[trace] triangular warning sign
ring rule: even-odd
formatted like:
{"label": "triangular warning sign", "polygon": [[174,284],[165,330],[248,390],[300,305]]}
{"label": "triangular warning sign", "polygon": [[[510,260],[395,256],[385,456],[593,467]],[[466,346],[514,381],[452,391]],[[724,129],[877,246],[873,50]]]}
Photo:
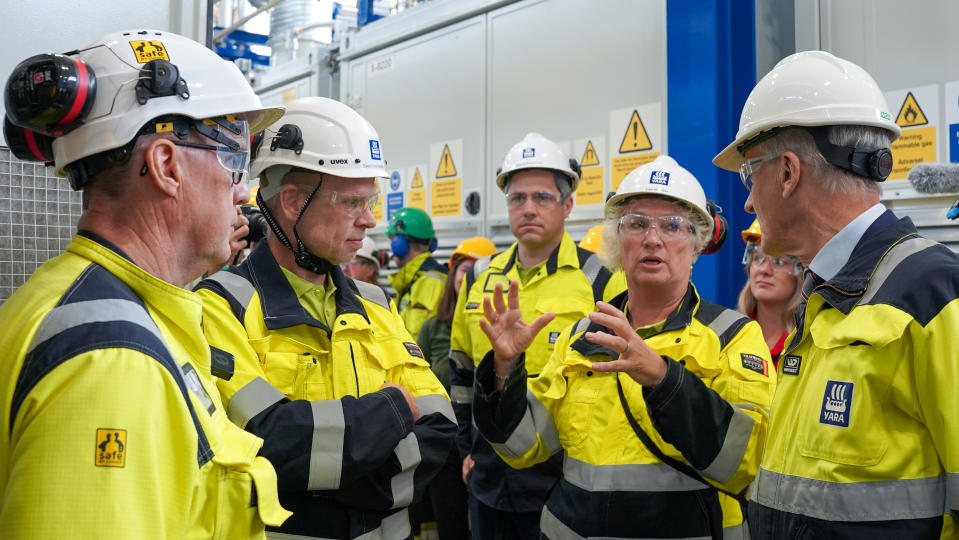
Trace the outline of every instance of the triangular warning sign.
{"label": "triangular warning sign", "polygon": [[649,150],[653,147],[648,135],[644,127],[637,110],[634,110],[628,125],[619,149],[619,153],[627,153],[631,152]]}
{"label": "triangular warning sign", "polygon": [[586,148],[582,157],[580,165],[583,166],[594,166],[600,164],[597,153],[596,153],[591,141],[588,141]]}
{"label": "triangular warning sign", "polygon": [[443,152],[436,173],[436,178],[442,178],[455,177],[457,174],[451,153],[448,145],[444,145]]}
{"label": "triangular warning sign", "polygon": [[411,185],[411,188],[420,188],[424,187],[422,177],[417,166]]}
{"label": "triangular warning sign", "polygon": [[912,93],[908,92],[896,119],[896,124],[902,127],[909,127],[925,125],[928,121]]}

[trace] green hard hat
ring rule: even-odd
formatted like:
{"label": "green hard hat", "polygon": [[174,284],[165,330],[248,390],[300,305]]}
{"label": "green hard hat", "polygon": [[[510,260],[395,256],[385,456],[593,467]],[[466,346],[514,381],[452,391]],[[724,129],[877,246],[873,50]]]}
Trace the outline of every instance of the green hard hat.
{"label": "green hard hat", "polygon": [[399,235],[403,235],[422,240],[429,240],[435,237],[434,231],[430,217],[422,209],[411,207],[406,207],[400,209],[393,214],[390,221],[387,232],[387,236]]}

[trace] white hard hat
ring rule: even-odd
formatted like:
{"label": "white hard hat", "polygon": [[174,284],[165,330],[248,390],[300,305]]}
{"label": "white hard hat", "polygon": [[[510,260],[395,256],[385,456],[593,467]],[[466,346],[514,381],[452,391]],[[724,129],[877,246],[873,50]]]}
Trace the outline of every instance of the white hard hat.
{"label": "white hard hat", "polygon": [[356,256],[358,256],[368,260],[375,264],[377,271],[380,271],[380,263],[378,258],[373,254],[376,249],[376,245],[374,240],[368,236],[364,236],[362,246],[356,253]]}
{"label": "white hard hat", "polygon": [[605,207],[607,215],[618,202],[639,195],[655,195],[685,203],[702,216],[706,223],[710,224],[708,233],[712,233],[714,221],[707,207],[707,201],[704,190],[698,181],[689,171],[682,167],[672,158],[666,155],[660,155],[656,159],[633,170],[623,179],[616,192],[606,203]]}
{"label": "white hard hat", "polygon": [[[281,177],[294,167],[349,178],[388,177],[379,137],[371,124],[352,108],[338,101],[322,97],[306,97],[289,102],[284,116],[267,129],[260,148],[252,164],[252,175],[256,177],[271,167],[284,167]],[[271,198],[279,188],[279,183],[269,179],[267,185],[262,187],[264,201]]]}
{"label": "white hard hat", "polygon": [[762,133],[778,127],[791,126],[807,126],[858,125],[879,127],[892,132],[894,141],[900,134],[900,129],[889,110],[882,92],[872,77],[858,65],[823,51],[807,51],[790,55],[782,60],[755,85],[744,106],[736,139],[713,159],[714,164],[726,170],[737,171],[744,159],[741,147]]}
{"label": "white hard hat", "polygon": [[497,172],[496,182],[498,187],[505,192],[507,179],[510,174],[522,169],[547,169],[559,172],[570,178],[572,191],[576,190],[580,179],[579,174],[571,168],[570,158],[553,142],[538,133],[528,133],[522,140],[514,145],[506,154],[501,169]]}
{"label": "white hard hat", "polygon": [[[132,140],[140,129],[152,119],[166,115],[178,115],[199,120],[234,114],[247,122],[251,133],[261,130],[282,115],[283,107],[265,107],[238,68],[197,42],[176,34],[153,30],[132,30],[110,33],[74,55],[95,73],[96,94],[94,103],[79,127],[56,138],[52,144],[56,175],[65,176],[65,166],[83,158],[121,147]],[[176,67],[180,78],[185,81],[188,94],[151,96],[142,104],[138,103],[137,84],[142,77],[141,68],[152,59],[165,59]]]}

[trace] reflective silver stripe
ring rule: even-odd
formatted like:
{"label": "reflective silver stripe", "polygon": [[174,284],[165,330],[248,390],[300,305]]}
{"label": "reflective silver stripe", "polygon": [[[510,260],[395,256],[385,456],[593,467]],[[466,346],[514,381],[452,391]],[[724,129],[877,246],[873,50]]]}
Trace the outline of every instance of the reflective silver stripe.
{"label": "reflective silver stripe", "polygon": [[472,404],[474,391],[472,387],[466,386],[460,386],[452,385],[450,391],[451,399],[453,403],[464,404]]}
{"label": "reflective silver stripe", "polygon": [[255,292],[254,286],[246,279],[233,273],[226,271],[220,271],[207,278],[219,284],[244,307],[249,305]]}
{"label": "reflective silver stripe", "polygon": [[389,298],[383,290],[378,286],[358,280],[353,280],[358,290],[360,296],[364,299],[372,302],[383,307],[390,311]]}
{"label": "reflective silver stripe", "polygon": [[263,378],[257,376],[234,394],[227,405],[227,414],[231,421],[240,426],[245,428],[249,421],[264,410],[287,397]]}
{"label": "reflective silver stripe", "polygon": [[734,404],[734,406],[740,409],[755,410],[760,410],[764,412],[769,416],[770,412],[768,408],[759,406],[759,405],[747,403],[741,403],[739,404]]}
{"label": "reflective silver stripe", "polygon": [[423,273],[420,277],[428,277],[436,279],[445,282],[447,275],[435,270],[430,270]]}
{"label": "reflective silver stripe", "polygon": [[948,493],[951,509],[954,511],[959,511],[959,474],[955,473],[947,473]]}
{"label": "reflective silver stripe", "polygon": [[405,508],[411,504],[414,492],[414,474],[416,466],[421,462],[421,456],[416,435],[411,432],[397,444],[394,452],[402,470],[391,479],[391,489],[393,500],[392,509]]}
{"label": "reflective silver stripe", "polygon": [[[383,519],[379,527],[369,532],[357,537],[352,540],[389,540],[407,538],[411,532],[408,516],[408,510],[404,509]],[[313,536],[298,535],[267,531],[265,536],[269,540],[338,540],[336,539]]]}
{"label": "reflective silver stripe", "polygon": [[877,267],[869,281],[868,288],[858,303],[858,305],[868,304],[891,274],[906,258],[910,256],[938,244],[934,241],[924,238],[916,237],[911,239],[903,241],[892,248],[883,258]]}
{"label": "reflective silver stripe", "polygon": [[423,416],[435,413],[440,413],[454,424],[457,422],[449,399],[440,394],[428,394],[415,397],[415,401],[419,410],[420,416]]}
{"label": "reflective silver stripe", "polygon": [[720,483],[728,482],[737,471],[745,454],[755,420],[747,414],[741,410],[734,408],[722,447],[712,463],[700,472],[704,475]]}
{"label": "reflective silver stripe", "polygon": [[527,390],[526,398],[537,432],[550,454],[554,454],[562,449],[554,419],[549,411],[536,397],[532,391]]}
{"label": "reflective silver stripe", "polygon": [[471,270],[473,273],[473,275],[477,277],[484,272],[490,267],[492,256],[487,256],[480,259],[476,260]]}
{"label": "reflective silver stripe", "polygon": [[728,309],[724,309],[723,312],[707,325],[719,336],[721,336],[734,324],[744,317],[741,313]]}
{"label": "reflective silver stripe", "polygon": [[44,319],[34,336],[30,350],[49,339],[67,330],[81,325],[100,322],[122,321],[132,323],[142,327],[153,334],[161,342],[166,343],[156,325],[149,315],[147,309],[143,306],[128,300],[116,299],[104,299],[79,302],[59,306],[51,310]]}
{"label": "reflective silver stripe", "polygon": [[475,371],[475,365],[472,359],[464,352],[455,350],[451,350],[450,357],[457,366],[458,368],[469,371]]}
{"label": "reflective silver stripe", "polygon": [[536,430],[530,410],[526,408],[525,412],[520,422],[508,437],[504,443],[495,443],[490,441],[490,444],[496,452],[505,457],[514,458],[519,458],[529,451],[537,443]]}
{"label": "reflective silver stripe", "polygon": [[571,337],[584,331],[587,329],[591,321],[588,317],[586,317],[579,320],[575,325],[570,335]]}
{"label": "reflective silver stripe", "polygon": [[875,481],[852,483],[839,483],[782,474],[760,468],[751,490],[751,498],[762,505],[778,510],[826,520],[841,521],[880,521],[904,519],[921,519],[942,516],[946,511],[946,476],[927,478]]}
{"label": "reflective silver stripe", "polygon": [[[541,532],[547,537],[552,540],[628,540],[624,537],[611,537],[605,536],[601,537],[595,536],[585,537],[578,534],[562,522],[549,511],[548,507],[544,507],[542,511],[540,524]],[[702,537],[686,537],[682,539],[670,539],[673,540],[712,540],[707,536]],[[664,540],[660,538],[645,538],[629,537],[629,540]]]}
{"label": "reflective silver stripe", "polygon": [[311,449],[309,474],[307,490],[321,490],[338,489],[341,482],[343,451],[345,432],[345,418],[341,402],[337,400],[310,401],[314,425]]}
{"label": "reflective silver stripe", "polygon": [[608,465],[593,465],[566,455],[564,459],[563,476],[566,481],[582,489],[592,492],[608,491],[661,492],[673,492],[702,490],[708,486],[689,477],[664,463]]}
{"label": "reflective silver stripe", "polygon": [[603,266],[598,257],[594,254],[591,254],[581,269],[586,276],[590,285],[594,282],[603,267]]}
{"label": "reflective silver stripe", "polygon": [[748,527],[745,521],[737,525],[723,528],[723,540],[750,540],[750,536]]}

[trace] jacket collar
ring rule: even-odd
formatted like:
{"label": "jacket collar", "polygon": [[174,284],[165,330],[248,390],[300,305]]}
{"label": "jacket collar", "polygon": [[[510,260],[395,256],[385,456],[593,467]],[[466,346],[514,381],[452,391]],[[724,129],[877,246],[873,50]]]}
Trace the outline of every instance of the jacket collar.
{"label": "jacket collar", "polygon": [[[579,260],[575,243],[567,232],[564,231],[561,241],[557,247],[552,251],[546,262],[547,275],[552,275],[561,267],[568,267],[579,268]],[[508,250],[492,259],[490,266],[491,271],[504,274],[508,272],[515,266],[518,254],[518,242],[514,242]]]}
{"label": "jacket collar", "polygon": [[[270,251],[266,242],[262,242],[237,268],[238,273],[248,276],[258,293],[266,327],[272,331],[302,324],[323,329],[330,335],[332,330],[313,317],[302,307],[295,292]],[[354,313],[363,316],[369,323],[369,318],[365,309],[358,297],[358,290],[352,280],[346,277],[338,265],[334,265],[327,276],[336,288],[334,294],[337,318],[344,313]]]}
{"label": "jacket collar", "polygon": [[[660,333],[678,330],[688,327],[700,303],[700,299],[694,285],[690,282],[679,307],[667,316],[662,329]],[[585,333],[572,343],[571,347],[584,356],[597,355],[604,355],[614,359],[618,358],[619,354],[605,347],[586,340]],[[608,302],[624,312],[628,304],[628,291],[625,291],[612,299]],[[590,321],[586,328],[586,332],[601,332],[614,335],[613,331],[606,327]]]}
{"label": "jacket collar", "polygon": [[412,259],[397,272],[389,277],[390,281],[397,293],[398,298],[403,296],[421,274],[423,272],[433,270],[446,274],[446,268],[439,264],[436,260],[432,258],[432,253],[428,251],[418,255]]}
{"label": "jacket collar", "polygon": [[814,292],[821,295],[827,303],[844,313],[848,314],[865,292],[871,275],[884,255],[890,248],[908,238],[919,234],[910,218],[896,219],[894,214],[887,210],[869,227],[853,251],[848,261],[833,278],[815,288]]}

